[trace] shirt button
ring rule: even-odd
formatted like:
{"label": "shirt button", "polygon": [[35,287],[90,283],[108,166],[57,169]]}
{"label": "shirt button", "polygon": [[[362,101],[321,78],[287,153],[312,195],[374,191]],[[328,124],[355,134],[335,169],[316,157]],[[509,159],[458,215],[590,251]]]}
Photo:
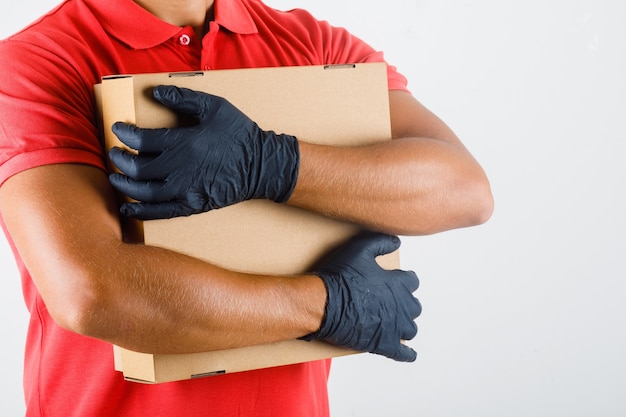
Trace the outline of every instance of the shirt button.
{"label": "shirt button", "polygon": [[191,40],[190,36],[186,34],[182,34],[179,38],[178,40],[180,45],[184,46],[188,46],[191,42]]}

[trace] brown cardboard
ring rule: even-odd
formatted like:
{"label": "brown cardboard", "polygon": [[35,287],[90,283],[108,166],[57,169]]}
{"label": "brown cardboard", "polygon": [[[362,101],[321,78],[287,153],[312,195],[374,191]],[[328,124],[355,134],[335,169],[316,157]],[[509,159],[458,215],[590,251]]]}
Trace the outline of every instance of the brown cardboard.
{"label": "brown cardboard", "polygon": [[[360,146],[391,138],[386,70],[385,63],[335,66],[318,66],[228,70],[185,73],[162,73],[106,77],[97,89],[101,104],[106,148],[122,145],[109,129],[118,120],[148,128],[174,126],[176,122],[175,116],[151,98],[151,89],[158,84],[173,84],[225,97],[264,129],[295,135],[302,141],[339,146]],[[329,252],[358,231],[357,226],[324,217],[296,208],[263,200],[253,200],[201,214],[166,220],[156,220],[126,226],[127,235],[145,244],[163,247],[193,256],[232,270],[264,274],[297,274],[309,271]],[[283,365],[346,355],[355,352],[318,341],[309,342],[291,340],[278,343],[205,353],[168,355],[139,353],[115,347],[116,369],[123,372],[126,379],[151,383],[164,382]],[[378,260],[386,268],[397,268],[400,262],[395,252]]]}

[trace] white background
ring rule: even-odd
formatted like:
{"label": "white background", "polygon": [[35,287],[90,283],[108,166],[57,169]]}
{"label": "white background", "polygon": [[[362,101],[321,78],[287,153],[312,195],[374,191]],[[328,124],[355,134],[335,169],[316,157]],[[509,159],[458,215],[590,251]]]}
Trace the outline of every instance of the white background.
{"label": "white background", "polygon": [[[303,7],[336,25],[346,27],[379,50],[409,78],[413,93],[452,127],[485,168],[491,180],[496,202],[496,213],[486,225],[425,237],[403,238],[403,267],[415,270],[421,278],[419,296],[424,307],[418,337],[410,343],[420,354],[415,364],[400,364],[369,354],[335,360],[330,382],[333,416],[424,416],[428,417],[505,416],[626,416],[626,283],[626,204],[624,199],[626,174],[626,3],[619,0],[519,0],[504,1],[366,0],[319,1],[273,0],[267,3],[279,8]],[[0,247],[1,266],[0,311],[3,328],[3,372],[0,390],[0,415],[13,416],[23,413],[20,378],[26,312],[20,292],[19,280],[7,247]],[[54,0],[31,2],[4,2],[0,7],[0,36],[7,36],[56,4]]]}

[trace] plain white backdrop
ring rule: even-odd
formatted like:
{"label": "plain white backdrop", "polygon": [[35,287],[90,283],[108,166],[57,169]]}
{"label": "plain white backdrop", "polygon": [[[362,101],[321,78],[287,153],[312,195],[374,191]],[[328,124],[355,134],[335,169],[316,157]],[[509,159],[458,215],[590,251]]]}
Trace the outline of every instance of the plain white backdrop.
{"label": "plain white backdrop", "polygon": [[[329,383],[333,416],[515,417],[520,416],[618,417],[626,415],[626,314],[626,198],[626,3],[619,0],[452,0],[443,2],[431,0],[346,0],[330,2],[286,0],[267,0],[268,4],[281,9],[303,7],[339,26],[344,26],[376,48],[385,51],[387,59],[409,78],[411,91],[454,129],[490,175],[497,210],[487,225],[430,236],[403,238],[403,268],[415,270],[422,281],[418,294],[425,310],[418,321],[420,332],[411,345],[419,352],[416,364],[399,364],[370,354],[336,359]],[[0,312],[3,329],[3,370],[0,382],[0,416],[22,416],[21,365],[26,319],[18,276],[6,243],[0,240]],[[0,7],[0,37],[8,36],[57,4],[55,0],[31,2],[4,2]]]}

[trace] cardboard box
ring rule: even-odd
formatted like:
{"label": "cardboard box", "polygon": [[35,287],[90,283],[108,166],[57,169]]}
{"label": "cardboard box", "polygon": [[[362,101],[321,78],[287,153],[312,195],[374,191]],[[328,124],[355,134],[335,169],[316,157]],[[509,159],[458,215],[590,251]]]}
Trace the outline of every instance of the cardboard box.
{"label": "cardboard box", "polygon": [[[123,121],[147,128],[175,126],[177,117],[151,98],[151,89],[158,84],[177,85],[225,97],[264,129],[294,135],[304,142],[342,146],[358,146],[391,139],[386,67],[383,63],[370,64],[225,70],[203,72],[126,75],[106,77],[96,89],[100,102],[106,147],[123,146],[109,129],[115,121]],[[358,227],[296,208],[263,200],[252,200],[225,208],[187,217],[133,223],[124,226],[127,239],[184,253],[232,270],[264,274],[297,274],[311,271],[326,254],[358,232]],[[122,371],[126,379],[151,383],[164,382],[304,362],[356,353],[321,341],[308,342],[292,340],[278,343],[204,353],[171,355],[138,353],[115,347],[116,369]],[[394,253],[378,260],[386,268],[397,268],[399,264],[398,254]]]}

